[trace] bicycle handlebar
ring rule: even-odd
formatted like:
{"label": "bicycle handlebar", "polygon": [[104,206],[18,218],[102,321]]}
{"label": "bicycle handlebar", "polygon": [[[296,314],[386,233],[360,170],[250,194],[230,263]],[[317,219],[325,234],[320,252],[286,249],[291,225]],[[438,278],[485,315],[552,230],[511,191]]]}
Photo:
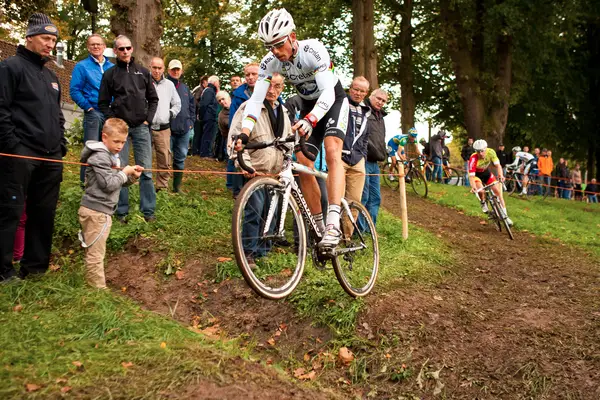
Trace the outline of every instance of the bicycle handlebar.
{"label": "bicycle handlebar", "polygon": [[308,151],[307,147],[306,146],[306,136],[302,136],[300,137],[299,146],[301,151],[304,156],[308,159],[313,162],[316,160],[316,155],[315,155]]}
{"label": "bicycle handlebar", "polygon": [[290,136],[284,139],[276,139],[270,142],[260,142],[248,143],[242,150],[237,152],[237,160],[239,164],[242,169],[250,174],[254,174],[256,172],[255,169],[247,165],[243,157],[243,152],[246,150],[253,150],[262,149],[273,146],[277,144],[295,142],[295,136]]}

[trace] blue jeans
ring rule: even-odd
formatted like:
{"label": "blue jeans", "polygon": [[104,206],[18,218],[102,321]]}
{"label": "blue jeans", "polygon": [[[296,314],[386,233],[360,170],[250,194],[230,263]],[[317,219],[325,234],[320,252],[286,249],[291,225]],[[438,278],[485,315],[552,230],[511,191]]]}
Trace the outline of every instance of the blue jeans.
{"label": "blue jeans", "polygon": [[571,197],[572,189],[570,186],[565,186],[565,189],[563,189],[562,196],[563,199],[567,199],[568,201]]}
{"label": "blue jeans", "polygon": [[[84,112],[83,125],[83,144],[89,140],[101,141],[101,133],[105,119],[104,115],[100,112],[94,109],[88,112],[86,111]],[[85,177],[85,171],[86,167],[83,165],[80,169],[80,179],[83,184]]]}
{"label": "blue jeans", "polygon": [[[234,198],[238,195],[242,188],[244,184],[244,180],[243,175],[237,174],[228,174],[226,181],[226,187],[232,191]],[[228,159],[226,172],[238,172],[236,168],[235,169],[235,165],[234,160]]]}
{"label": "blue jeans", "polygon": [[432,159],[434,166],[432,180],[433,181],[441,183],[442,179],[442,158],[434,156]]}
{"label": "blue jeans", "polygon": [[465,184],[464,185],[468,187],[470,186],[468,171],[468,161],[465,161],[464,164],[464,180]]}
{"label": "blue jeans", "polygon": [[[374,224],[376,224],[381,201],[380,182],[380,176],[378,175],[380,172],[379,166],[377,162],[366,162],[365,167],[366,175],[365,183],[362,194],[361,202],[367,209],[372,219]],[[367,227],[363,218],[359,218],[358,224],[361,231],[365,231]],[[370,174],[378,174],[376,175],[368,175]]]}
{"label": "blue jeans", "polygon": [[[136,127],[130,127],[128,140],[119,154],[121,165],[123,167],[129,165],[129,156],[130,142],[133,146],[133,150],[135,163],[146,169],[152,169],[152,139],[148,125],[143,124]],[[154,215],[156,204],[156,194],[152,177],[152,173],[148,171],[144,171],[141,175],[140,182],[140,211],[147,217]],[[129,209],[129,189],[124,187],[120,192],[118,205],[116,214],[120,216],[128,215]]]}
{"label": "blue jeans", "polygon": [[193,129],[183,134],[171,134],[171,149],[173,156],[173,166],[174,170],[183,170],[185,166],[185,160],[187,156],[188,151],[189,139],[190,135],[193,131]]}
{"label": "blue jeans", "polygon": [[588,199],[590,203],[598,203],[597,195],[596,194],[590,195],[588,193]]}
{"label": "blue jeans", "polygon": [[541,175],[542,189],[542,190],[541,194],[543,195],[548,192],[550,192],[551,188],[550,186],[551,184],[551,177],[546,175]]}
{"label": "blue jeans", "polygon": [[[250,255],[256,258],[265,256],[271,250],[271,240],[266,241],[259,239],[262,235],[270,204],[270,199],[267,197],[266,190],[254,191],[247,204],[244,213],[244,221],[242,229],[242,237],[244,252],[246,255]],[[271,234],[276,228],[277,218],[273,218],[271,225]]]}
{"label": "blue jeans", "polygon": [[218,128],[216,119],[214,120],[206,120],[202,121],[202,134],[200,148],[200,157],[209,157],[213,158],[215,155],[214,143]]}

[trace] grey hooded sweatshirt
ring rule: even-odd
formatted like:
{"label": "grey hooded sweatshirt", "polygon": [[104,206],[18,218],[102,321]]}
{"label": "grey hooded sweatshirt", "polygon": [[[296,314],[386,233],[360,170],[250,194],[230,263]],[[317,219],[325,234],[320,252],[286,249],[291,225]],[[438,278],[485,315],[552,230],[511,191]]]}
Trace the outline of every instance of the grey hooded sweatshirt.
{"label": "grey hooded sweatshirt", "polygon": [[81,201],[81,205],[92,210],[111,215],[113,215],[116,209],[120,190],[122,186],[128,186],[134,182],[133,176],[128,177],[124,172],[112,167],[120,167],[120,162],[118,154],[112,154],[102,142],[90,140],[86,142],[81,155],[81,162],[91,164],[86,168],[85,177],[85,192]]}

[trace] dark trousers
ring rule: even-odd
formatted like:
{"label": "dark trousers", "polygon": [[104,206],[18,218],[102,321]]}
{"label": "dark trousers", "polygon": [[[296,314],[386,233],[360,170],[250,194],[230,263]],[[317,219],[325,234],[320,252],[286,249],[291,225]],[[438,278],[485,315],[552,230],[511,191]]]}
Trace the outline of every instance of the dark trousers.
{"label": "dark trousers", "polygon": [[202,123],[202,134],[200,150],[200,156],[213,158],[215,154],[214,155],[213,147],[215,139],[218,129],[216,120],[204,120]]}
{"label": "dark trousers", "polygon": [[[27,207],[27,219],[25,231],[25,245],[20,274],[24,277],[32,273],[43,273],[48,269],[54,228],[54,220],[62,176],[62,164],[53,162],[19,159],[0,156],[0,281],[14,276],[16,272],[12,264],[15,235],[26,201]],[[19,144],[16,154],[41,157],[45,155],[37,154],[23,146]],[[61,153],[45,157],[47,158],[61,159]]]}
{"label": "dark trousers", "polygon": [[192,144],[191,154],[194,155],[200,155],[201,142],[202,136],[202,122],[197,120],[196,120],[194,124],[194,134]]}

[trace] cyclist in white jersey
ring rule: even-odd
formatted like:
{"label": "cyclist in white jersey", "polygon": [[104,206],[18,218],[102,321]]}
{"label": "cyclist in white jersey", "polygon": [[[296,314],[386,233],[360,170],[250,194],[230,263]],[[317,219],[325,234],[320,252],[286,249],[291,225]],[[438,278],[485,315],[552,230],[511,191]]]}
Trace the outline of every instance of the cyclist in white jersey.
{"label": "cyclist in white jersey", "polygon": [[527,187],[529,179],[528,175],[531,168],[536,166],[535,156],[527,152],[522,151],[519,146],[515,146],[512,150],[514,158],[514,161],[510,164],[506,165],[507,170],[510,169],[520,169],[523,175],[522,186],[522,191],[520,195],[524,195],[527,194]]}
{"label": "cyclist in white jersey", "polygon": [[[236,150],[240,150],[254,127],[266,94],[269,88],[271,76],[277,72],[284,76],[295,88],[302,100],[298,111],[301,119],[291,128],[307,138],[307,148],[315,157],[324,141],[328,171],[327,189],[329,202],[326,225],[323,221],[319,186],[314,176],[300,173],[300,182],[309,207],[324,235],[319,247],[336,247],[341,237],[340,224],[340,206],[345,187],[345,176],[341,156],[349,112],[347,97],[339,80],[333,71],[333,65],[327,50],[317,39],[297,41],[293,19],[285,9],[276,9],[271,11],[261,20],[258,31],[259,35],[269,52],[261,61],[258,80],[244,112],[242,126],[242,131],[236,144]],[[312,168],[315,164],[296,148],[296,155],[299,162]]]}

